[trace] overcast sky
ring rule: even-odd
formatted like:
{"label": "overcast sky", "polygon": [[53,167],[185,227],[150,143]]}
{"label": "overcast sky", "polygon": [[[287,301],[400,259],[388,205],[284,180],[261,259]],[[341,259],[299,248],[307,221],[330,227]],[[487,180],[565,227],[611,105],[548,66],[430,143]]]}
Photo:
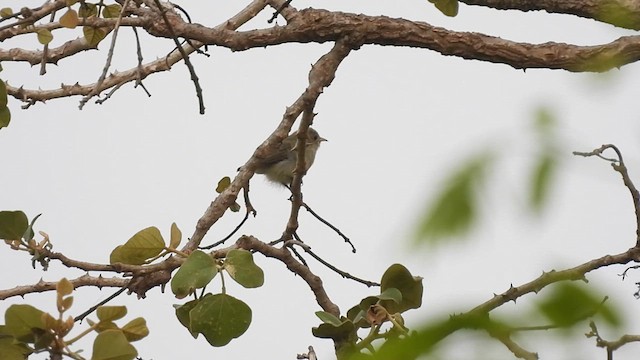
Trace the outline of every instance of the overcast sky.
{"label": "overcast sky", "polygon": [[[633,178],[640,173],[638,95],[639,65],[631,65],[600,75],[544,70],[516,70],[506,65],[464,60],[422,49],[364,46],[342,62],[334,82],[319,99],[314,126],[326,139],[302,187],[306,202],[350,237],[359,251],[354,255],[338,236],[301,210],[299,233],[317,254],[344,270],[361,277],[377,281],[388,266],[399,261],[425,280],[423,308],[405,313],[409,326],[453,312],[465,311],[514,285],[528,282],[547,270],[571,267],[600,256],[624,251],[636,243],[632,202],[619,177],[605,161],[572,157],[571,150],[587,151],[609,142],[620,146]],[[128,83],[103,105],[89,104],[79,112],[78,98],[50,101],[21,111],[19,102],[11,98],[12,124],[0,132],[2,163],[0,209],[22,209],[30,217],[43,213],[35,228],[49,233],[55,250],[81,260],[106,263],[111,250],[145,227],[157,226],[167,238],[171,223],[175,221],[187,237],[214,196],[217,180],[233,174],[277,125],[286,109],[306,87],[309,68],[332,44],[296,44],[237,52],[209,47],[211,57],[191,56],[205,93],[206,115],[199,115],[196,96],[186,68],[180,62],[168,73],[155,74],[144,81],[152,97]],[[129,306],[128,319],[144,316],[152,334],[135,345],[143,359],[201,358],[292,359],[312,344],[322,360],[333,358],[332,342],[311,337],[311,327],[320,323],[313,313],[319,309],[306,284],[273,260],[255,256],[266,273],[265,287],[249,290],[228,283],[228,292],[253,307],[253,322],[247,333],[224,348],[213,348],[201,337],[195,340],[176,322],[171,305],[181,302],[155,288],[144,302],[125,295],[112,302]],[[461,5],[457,18],[447,18],[425,1],[368,1],[293,2],[296,7],[318,6],[343,11],[408,18],[461,31],[475,31],[518,41],[537,43],[555,41],[588,45],[605,43],[632,32],[572,16],[497,11]],[[483,202],[481,224],[471,235],[437,248],[411,246],[412,234],[430,199],[436,196],[447,175],[464,159],[490,149],[499,155],[481,195]],[[526,209],[527,175],[540,147],[532,129],[535,111],[539,106],[549,107],[558,120],[559,168],[549,207],[540,217],[531,216]],[[1,76],[12,85],[48,89],[63,83],[94,83],[103,67],[108,41],[99,49],[49,67],[47,77],[37,77],[38,66],[4,63]],[[286,224],[289,207],[287,192],[256,175],[252,180],[252,200],[259,213],[240,231],[267,241],[278,238]],[[0,248],[1,288],[82,275],[53,262],[47,273],[32,269],[27,255]],[[611,303],[626,308],[629,318],[639,316],[639,304],[632,296],[637,278],[620,281],[621,266],[588,274],[589,281],[611,297]],[[604,359],[604,350],[596,348],[593,339],[580,338],[578,346],[549,345],[543,338],[531,335],[520,342],[543,359]],[[375,290],[344,280],[310,260],[312,270],[322,276],[328,293],[344,312]],[[212,27],[235,13],[245,2],[227,2],[214,6],[209,1],[183,4],[195,21]],[[472,341],[450,352],[448,359],[469,359],[480,348],[477,358],[514,358],[500,343],[488,347]],[[136,64],[135,46],[126,28],[116,49],[115,69],[125,70]],[[74,316],[114,291],[81,289],[75,295]],[[204,243],[220,240],[236,225],[242,214],[228,214],[209,231]],[[146,62],[163,56],[174,47],[171,41],[142,38]],[[49,293],[0,302],[0,312],[13,303],[31,302],[48,311],[55,311],[55,294]],[[531,295],[504,308],[528,312]],[[271,9],[243,28],[266,27]],[[615,359],[630,359],[639,346],[631,345]],[[1,48],[37,45],[23,40],[6,42]],[[627,322],[628,333],[640,333],[640,325]],[[83,342],[86,356],[90,356],[91,343]],[[14,1],[8,6],[21,7],[26,1]],[[622,333],[611,332],[608,339],[617,339]],[[220,289],[215,280],[210,291]]]}

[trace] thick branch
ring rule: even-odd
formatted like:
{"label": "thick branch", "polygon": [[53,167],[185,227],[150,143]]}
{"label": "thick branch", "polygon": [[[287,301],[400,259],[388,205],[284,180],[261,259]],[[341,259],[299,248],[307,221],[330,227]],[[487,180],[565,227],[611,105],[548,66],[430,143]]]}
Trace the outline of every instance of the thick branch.
{"label": "thick branch", "polygon": [[[563,69],[576,72],[592,71],[601,72],[640,60],[640,36],[632,36],[622,37],[610,43],[596,46],[581,46],[550,42],[539,44],[520,43],[478,33],[458,32],[436,27],[424,22],[395,19],[382,16],[371,16],[313,9],[303,9],[286,26],[242,32],[214,31],[198,24],[176,23],[175,33],[179,36],[197,40],[206,44],[223,46],[238,51],[259,47],[295,42],[301,43],[334,41],[345,37],[355,39],[362,44],[368,44],[422,48],[433,50],[442,54],[497,63],[503,63],[519,69],[536,68]],[[153,35],[167,37],[166,32],[159,28],[151,28],[147,30]]]}
{"label": "thick branch", "polygon": [[640,30],[640,2],[636,1],[610,0],[459,0],[469,5],[478,5],[503,10],[517,10],[526,11],[543,10],[549,13],[569,14],[592,19],[628,29]]}
{"label": "thick branch", "polygon": [[[110,278],[96,277],[86,274],[78,278],[70,280],[74,287],[75,288],[87,286],[100,288],[105,287],[114,287],[119,288],[126,286],[130,280],[122,278]],[[22,296],[29,294],[55,290],[56,288],[57,282],[46,282],[41,280],[37,283],[32,285],[18,286],[11,289],[4,290],[0,290],[0,301],[11,297]]]}

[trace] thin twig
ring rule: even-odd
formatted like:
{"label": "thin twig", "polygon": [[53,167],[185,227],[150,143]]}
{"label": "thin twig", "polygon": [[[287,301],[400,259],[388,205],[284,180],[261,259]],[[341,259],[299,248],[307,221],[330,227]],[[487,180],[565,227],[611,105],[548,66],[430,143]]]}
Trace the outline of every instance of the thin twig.
{"label": "thin twig", "polygon": [[[48,43],[44,45],[42,54],[42,58],[40,66],[40,73],[39,73],[41,76],[46,74],[46,66],[47,60],[49,53],[49,43]],[[50,17],[50,21],[48,22],[52,23],[55,19],[55,17],[57,10],[53,10]]]}
{"label": "thin twig", "polygon": [[210,245],[198,247],[198,249],[205,250],[211,249],[222,244],[223,244],[229,239],[242,227],[249,217],[250,211],[246,210],[245,215],[241,221],[234,229],[234,230],[222,239]]}
{"label": "thin twig", "polygon": [[354,276],[346,272],[339,269],[326,261],[312,251],[311,247],[301,241],[297,237],[296,242],[288,241],[287,243],[292,245],[296,245],[300,246],[303,250],[323,265],[336,273],[344,278],[350,279],[363,284],[369,287],[376,286],[380,286],[380,284],[376,282],[365,280]]}
{"label": "thin twig", "polygon": [[132,27],[135,36],[136,42],[136,47],[138,64],[137,65],[136,79],[135,83],[134,88],[140,86],[144,90],[148,97],[151,97],[151,95],[147,88],[146,88],[142,82],[143,66],[143,58],[140,41],[138,32],[136,27]]}
{"label": "thin twig", "polygon": [[335,226],[320,216],[313,210],[304,202],[303,201],[302,205],[306,210],[318,220],[333,230],[341,237],[345,240],[344,241],[350,245],[353,253],[356,253],[356,249],[355,247],[348,237],[343,233]]}
{"label": "thin twig", "polygon": [[[89,94],[81,99],[79,109],[82,110],[84,106],[91,98],[99,93],[104,82],[111,64],[117,39],[118,33],[121,23],[122,19],[130,0],[125,0],[115,24],[112,37],[110,46],[108,52],[107,58],[104,65],[103,70],[99,78],[93,91]],[[111,92],[111,95],[115,90],[114,88]]]}
{"label": "thin twig", "polygon": [[113,294],[101,301],[97,304],[91,307],[86,311],[79,315],[74,318],[74,322],[82,321],[85,317],[89,315],[93,312],[99,307],[107,303],[127,290],[127,289],[126,285],[118,290]]}
{"label": "thin twig", "polygon": [[181,44],[178,40],[173,28],[166,14],[166,10],[164,8],[161,4],[159,0],[153,0],[158,8],[167,27],[170,34],[188,69],[195,87],[198,100],[199,104],[199,114],[205,114],[205,109],[201,85],[200,87],[199,79],[191,62],[188,55],[183,48]]}
{"label": "thin twig", "polygon": [[636,247],[640,247],[640,193],[635,186],[628,173],[628,170],[625,164],[620,150],[614,144],[606,144],[601,146],[601,147],[590,152],[573,152],[574,155],[582,156],[586,157],[591,156],[598,156],[605,159],[601,155],[605,150],[610,149],[614,150],[619,160],[606,159],[612,161],[612,168],[616,171],[621,174],[624,184],[631,194],[636,218]]}
{"label": "thin twig", "polygon": [[278,16],[285,7],[289,6],[289,4],[293,1],[291,0],[286,0],[273,14],[271,18],[268,21],[267,19],[267,23],[271,24],[274,20],[276,20]]}

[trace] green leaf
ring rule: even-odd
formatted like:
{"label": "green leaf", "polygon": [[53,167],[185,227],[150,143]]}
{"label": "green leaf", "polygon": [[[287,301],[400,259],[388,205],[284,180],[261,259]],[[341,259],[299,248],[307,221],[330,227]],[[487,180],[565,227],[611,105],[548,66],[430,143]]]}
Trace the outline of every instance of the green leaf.
{"label": "green leaf", "polygon": [[342,321],[339,318],[332,314],[324,311],[318,311],[314,314],[324,323],[331,324],[337,326],[341,325]]}
{"label": "green leaf", "polygon": [[459,0],[429,0],[429,2],[433,3],[436,7],[439,10],[445,15],[451,17],[455,17],[458,13],[459,6],[458,1]]}
{"label": "green leaf", "polygon": [[380,304],[387,309],[388,312],[392,314],[397,312],[401,313],[410,309],[416,309],[420,307],[422,303],[423,286],[421,277],[412,275],[407,268],[400,264],[392,264],[385,272],[382,277],[380,287],[382,294],[390,294],[394,292],[392,288],[397,289],[401,294],[401,300],[399,303],[394,300],[381,300]]}
{"label": "green leaf", "polygon": [[135,265],[142,265],[149,259],[158,255],[164,250],[164,240],[159,230],[155,227],[149,227],[138,232],[123,245],[116,247],[112,252],[110,256],[110,264],[121,263]]}
{"label": "green leaf", "polygon": [[417,230],[416,241],[434,243],[447,237],[457,236],[467,233],[477,218],[477,196],[478,188],[484,178],[484,174],[491,161],[492,157],[488,154],[484,154],[471,159],[449,177],[444,188],[424,216]]}
{"label": "green leaf", "polygon": [[206,294],[201,300],[190,312],[191,327],[192,331],[203,334],[209,343],[213,346],[219,347],[228,344],[231,340],[240,336],[247,330],[251,322],[252,313],[250,307],[240,300],[226,294],[215,294],[217,295]]}
{"label": "green leaf", "polygon": [[197,338],[198,333],[191,330],[191,321],[190,312],[195,306],[199,304],[201,299],[196,299],[186,303],[182,305],[174,305],[176,310],[176,316],[181,324],[188,329],[191,334],[194,338]]}
{"label": "green leaf", "polygon": [[181,266],[177,272],[173,277],[171,281],[171,287],[172,291],[177,298],[183,298],[189,295],[194,291],[205,286],[214,278],[218,271],[215,261],[211,256],[199,250],[195,250]]}
{"label": "green leaf", "polygon": [[578,322],[585,320],[597,314],[601,316],[609,324],[615,327],[620,326],[622,319],[617,310],[621,307],[610,306],[608,302],[602,302],[605,297],[597,294],[592,290],[584,286],[579,286],[574,283],[566,282],[555,284],[551,293],[542,301],[537,306],[539,311],[551,321],[555,325],[562,327],[570,327]]}
{"label": "green leaf", "polygon": [[139,317],[132,320],[123,326],[121,330],[122,330],[127,340],[131,342],[139,340],[145,337],[149,334],[149,330],[146,324],[146,319]]}
{"label": "green leaf", "polygon": [[41,28],[36,31],[37,36],[38,40],[42,45],[46,45],[50,43],[53,39],[53,35],[52,34],[49,30],[45,28]]}
{"label": "green leaf", "polygon": [[334,325],[329,323],[325,323],[321,324],[317,327],[312,328],[312,333],[315,337],[322,338],[327,338],[339,340],[354,339],[356,335],[356,329],[352,321],[347,319],[338,325]]}
{"label": "green leaf", "polygon": [[27,229],[29,225],[27,216],[21,211],[0,211],[0,239],[11,240],[17,240],[21,239]]}
{"label": "green leaf", "polygon": [[0,129],[1,129],[8,126],[10,122],[11,118],[11,114],[9,108],[7,107],[3,107],[5,108],[0,107]]}
{"label": "green leaf", "polygon": [[549,151],[545,151],[538,159],[537,163],[534,167],[531,181],[529,201],[531,208],[535,211],[540,211],[545,204],[549,196],[549,190],[552,183],[553,176],[557,167],[557,163],[554,157]]}
{"label": "green leaf", "polygon": [[8,104],[8,95],[7,91],[6,84],[1,78],[0,80],[0,108],[6,108]]}
{"label": "green leaf", "polygon": [[127,310],[126,306],[101,306],[97,308],[96,314],[98,318],[101,322],[107,322],[117,320],[122,318],[127,315]]}
{"label": "green leaf", "polygon": [[262,286],[264,283],[264,274],[261,268],[256,265],[253,260],[253,256],[249,251],[241,249],[235,249],[228,252],[227,256],[224,262],[224,268],[236,282],[246,288],[254,288]]}
{"label": "green leaf", "polygon": [[95,17],[98,13],[97,12],[97,8],[96,4],[86,2],[82,2],[79,9],[79,16],[83,18]]}
{"label": "green leaf", "polygon": [[402,293],[397,288],[391,287],[384,290],[380,295],[376,296],[381,300],[390,300],[395,302],[399,304],[402,300]]}
{"label": "green leaf", "polygon": [[14,15],[13,10],[10,8],[7,7],[0,9],[0,17],[4,19],[10,17]]}
{"label": "green leaf", "polygon": [[229,187],[231,182],[230,177],[226,176],[219,180],[219,181],[216,188],[216,192],[218,193],[222,193],[225,189]]}
{"label": "green leaf", "polygon": [[236,202],[235,202],[228,208],[233,212],[238,212],[241,208],[241,206]]}
{"label": "green leaf", "polygon": [[30,305],[22,304],[13,304],[5,311],[5,330],[20,341],[33,343],[36,339],[36,329],[44,330],[43,316],[44,312]]}
{"label": "green leaf", "polygon": [[10,337],[0,337],[0,354],[2,354],[2,360],[25,360],[33,351],[27,347],[24,343],[17,343],[14,338]]}
{"label": "green leaf", "polygon": [[171,226],[170,239],[170,241],[169,248],[173,249],[177,249],[181,241],[182,235],[181,231],[180,230],[174,222]]}
{"label": "green leaf", "polygon": [[540,134],[545,135],[550,135],[551,131],[555,128],[557,121],[551,110],[545,107],[541,107],[536,110],[534,122],[534,127]]}
{"label": "green leaf", "polygon": [[84,38],[90,46],[96,47],[106,36],[107,34],[105,30],[101,28],[86,26],[84,26],[83,29]]}
{"label": "green leaf", "polygon": [[78,13],[73,9],[68,9],[67,11],[59,20],[60,25],[66,28],[73,29],[79,24],[79,20]]}
{"label": "green leaf", "polygon": [[22,236],[24,240],[28,241],[34,238],[35,234],[33,230],[33,227],[36,221],[42,214],[38,214],[38,215],[34,217],[30,223]]}
{"label": "green leaf", "polygon": [[103,17],[106,18],[117,18],[119,15],[122,9],[121,5],[117,3],[105,6],[102,12]]}
{"label": "green leaf", "polygon": [[94,360],[133,360],[137,355],[137,351],[129,342],[121,330],[106,330],[100,333],[99,333],[94,342],[93,347],[93,353],[91,359]]}
{"label": "green leaf", "polygon": [[73,284],[67,279],[66,278],[62,278],[56,285],[56,289],[57,293],[61,296],[69,295],[73,292],[74,288]]}

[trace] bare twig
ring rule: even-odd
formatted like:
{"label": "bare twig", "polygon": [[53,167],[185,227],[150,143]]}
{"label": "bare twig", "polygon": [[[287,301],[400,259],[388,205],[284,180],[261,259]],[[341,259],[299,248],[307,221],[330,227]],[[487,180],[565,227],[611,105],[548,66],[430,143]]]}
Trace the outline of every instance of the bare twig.
{"label": "bare twig", "polygon": [[126,286],[124,286],[118,290],[113,294],[101,301],[97,304],[89,308],[88,310],[77,316],[74,319],[75,322],[82,321],[85,317],[89,315],[93,312],[99,307],[107,303],[127,290]]}
{"label": "bare twig", "polygon": [[275,20],[276,20],[278,16],[285,7],[289,6],[292,1],[293,0],[287,0],[278,6],[278,7],[274,12],[272,16],[268,21],[267,19],[267,23],[271,23]]}
{"label": "bare twig", "polygon": [[[130,0],[125,0],[124,4],[122,5],[120,13],[117,18],[115,25],[113,29],[113,33],[110,46],[108,52],[107,58],[104,65],[103,70],[99,78],[93,91],[81,99],[79,109],[82,110],[85,104],[94,96],[99,93],[106,77],[111,64],[117,39],[118,34],[122,19]],[[107,99],[110,98],[111,94],[117,90],[118,86],[116,86],[107,97]]]}
{"label": "bare twig", "polygon": [[[636,247],[640,247],[640,193],[635,186],[628,173],[627,167],[626,167],[620,150],[614,144],[606,144],[601,146],[601,147],[590,152],[573,152],[574,155],[582,156],[586,157],[591,156],[598,156],[612,162],[612,168],[616,171],[621,174],[624,183],[631,195],[636,218]],[[619,160],[613,160],[602,157],[602,153],[608,149],[614,150]]]}
{"label": "bare twig", "polygon": [[330,228],[334,231],[341,237],[345,240],[344,241],[350,245],[353,253],[356,253],[356,249],[354,245],[348,237],[343,233],[335,226],[320,216],[304,202],[303,201],[302,205],[306,210],[318,220]]}
{"label": "bare twig", "polygon": [[307,253],[323,265],[344,278],[346,278],[358,282],[367,286],[368,287],[376,286],[380,286],[380,284],[376,282],[366,280],[356,277],[352,275],[347,272],[341,270],[326,261],[312,251],[311,247],[302,242],[298,237],[295,242],[289,241],[286,243],[293,245],[297,245],[301,247]]}
{"label": "bare twig", "polygon": [[167,11],[162,5],[159,0],[154,0],[161,14],[165,24],[167,26],[169,33],[182,57],[184,62],[188,69],[195,87],[199,105],[199,110],[200,114],[204,114],[205,112],[204,100],[202,94],[202,89],[200,85],[198,77],[186,51],[184,50],[173,29],[173,27],[168,18],[166,13]]}
{"label": "bare twig", "polygon": [[589,325],[591,329],[591,331],[585,335],[587,338],[594,337],[596,338],[596,346],[604,348],[607,352],[607,360],[613,360],[613,352],[623,346],[630,343],[635,342],[640,342],[640,335],[625,335],[621,336],[618,340],[613,341],[609,341],[605,340],[599,335],[598,330],[594,322],[592,320]]}

